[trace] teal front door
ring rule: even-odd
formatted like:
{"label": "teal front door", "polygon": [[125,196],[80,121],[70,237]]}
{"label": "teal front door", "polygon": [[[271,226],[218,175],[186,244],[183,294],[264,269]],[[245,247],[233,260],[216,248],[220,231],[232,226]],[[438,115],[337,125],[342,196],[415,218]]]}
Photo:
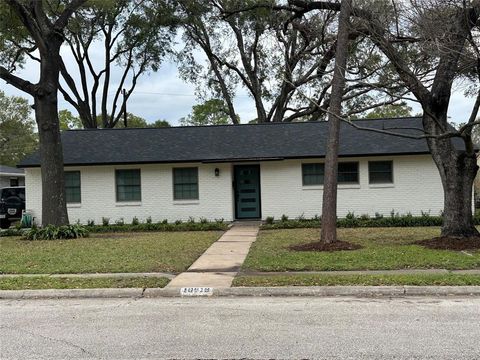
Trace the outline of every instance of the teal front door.
{"label": "teal front door", "polygon": [[260,218],[261,214],[260,207],[260,170],[259,165],[243,165],[234,167],[235,200],[236,218],[239,219],[249,219]]}

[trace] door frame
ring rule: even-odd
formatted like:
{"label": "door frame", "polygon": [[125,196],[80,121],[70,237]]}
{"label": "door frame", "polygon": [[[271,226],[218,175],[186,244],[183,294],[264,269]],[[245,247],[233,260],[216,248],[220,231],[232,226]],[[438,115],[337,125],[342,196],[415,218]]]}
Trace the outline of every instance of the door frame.
{"label": "door frame", "polygon": [[[233,184],[234,210],[235,220],[261,219],[262,217],[261,185],[260,178],[261,178],[260,173],[260,164],[244,164],[240,165],[233,165]],[[244,217],[238,218],[238,201],[236,196],[238,183],[237,180],[237,173],[236,169],[244,167],[253,167],[257,168],[258,197],[259,217]]]}

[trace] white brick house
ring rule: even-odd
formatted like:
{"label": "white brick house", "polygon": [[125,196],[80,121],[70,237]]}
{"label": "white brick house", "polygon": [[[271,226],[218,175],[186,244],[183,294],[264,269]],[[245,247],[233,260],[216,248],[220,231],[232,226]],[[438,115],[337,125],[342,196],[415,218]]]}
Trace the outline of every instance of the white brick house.
{"label": "white brick house", "polygon": [[[327,124],[323,122],[306,123],[142,129],[85,130],[67,131],[63,136],[69,221],[101,223],[102,217],[109,218],[111,223],[121,219],[130,224],[134,216],[143,221],[149,217],[155,222],[165,219],[169,221],[206,218],[230,220],[246,218],[280,217],[284,214],[292,218],[303,216],[308,218],[321,214],[324,152]],[[377,213],[387,215],[392,211],[420,215],[423,210],[437,216],[443,208],[443,194],[441,180],[424,140],[414,140],[360,130],[343,123],[341,133],[338,203],[338,215],[342,217],[351,212],[373,216]],[[25,168],[27,209],[41,222],[41,180],[38,153],[22,162],[21,166]],[[363,126],[384,128],[388,126],[410,128],[421,126],[418,118],[361,121]]]}

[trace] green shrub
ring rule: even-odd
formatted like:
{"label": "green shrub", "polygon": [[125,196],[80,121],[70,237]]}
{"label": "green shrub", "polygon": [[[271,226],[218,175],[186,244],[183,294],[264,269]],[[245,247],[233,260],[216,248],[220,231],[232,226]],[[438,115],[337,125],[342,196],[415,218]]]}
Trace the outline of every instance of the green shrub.
{"label": "green shrub", "polygon": [[287,215],[283,214],[281,217],[281,222],[287,222],[289,219]]}
{"label": "green shrub", "polygon": [[102,225],[104,226],[108,226],[109,224],[110,219],[105,217],[102,217]]}
{"label": "green shrub", "polygon": [[14,236],[22,236],[26,231],[26,229],[23,229],[11,228],[9,229],[1,230],[0,235],[1,237]]}
{"label": "green shrub", "polygon": [[223,222],[210,222],[202,223],[198,222],[194,223],[188,222],[164,223],[163,221],[159,223],[141,223],[137,225],[128,224],[120,225],[99,226],[95,226],[89,229],[91,233],[121,232],[136,232],[159,231],[213,231],[218,230],[225,231],[229,226]]}
{"label": "green shrub", "polygon": [[88,226],[90,227],[95,225],[95,221],[93,219],[89,219],[88,221],[87,219],[87,226]]}
{"label": "green shrub", "polygon": [[351,212],[349,211],[346,216],[346,219],[350,220],[354,220],[356,217],[354,213],[355,212]]}
{"label": "green shrub", "polygon": [[33,227],[24,234],[24,238],[28,240],[45,240],[68,239],[81,238],[89,236],[89,232],[84,226],[77,224],[72,225],[68,225],[60,226],[48,225],[41,228],[37,227]]}
{"label": "green shrub", "polygon": [[269,225],[270,225],[274,223],[274,217],[272,216],[268,216],[267,218],[266,216],[265,223]]}
{"label": "green shrub", "polygon": [[305,215],[304,214],[303,212],[302,214],[295,219],[298,221],[305,221],[306,219]]}
{"label": "green shrub", "polygon": [[[394,216],[386,217],[382,217],[376,216],[372,218],[367,218],[363,216],[359,218],[350,216],[341,219],[337,219],[337,227],[342,228],[369,227],[409,227],[432,226],[441,226],[443,222],[443,218],[439,216],[414,216],[410,213],[402,216],[398,215],[393,211]],[[269,219],[267,218],[265,223],[262,227],[262,229],[278,229],[301,228],[317,228],[321,226],[321,218],[317,218],[301,220],[290,220],[282,222],[273,222],[269,223]],[[480,225],[480,216],[474,216],[474,225]]]}
{"label": "green shrub", "polygon": [[422,209],[421,212],[421,216],[424,217],[430,217],[430,209],[429,211],[425,211],[425,213]]}
{"label": "green shrub", "polygon": [[123,225],[125,224],[124,219],[122,216],[121,218],[120,218],[117,220],[115,222],[116,225]]}
{"label": "green shrub", "polygon": [[135,216],[134,216],[132,220],[132,225],[138,225],[140,223],[138,218]]}
{"label": "green shrub", "polygon": [[151,224],[152,222],[152,217],[150,216],[146,218],[146,222],[147,224]]}

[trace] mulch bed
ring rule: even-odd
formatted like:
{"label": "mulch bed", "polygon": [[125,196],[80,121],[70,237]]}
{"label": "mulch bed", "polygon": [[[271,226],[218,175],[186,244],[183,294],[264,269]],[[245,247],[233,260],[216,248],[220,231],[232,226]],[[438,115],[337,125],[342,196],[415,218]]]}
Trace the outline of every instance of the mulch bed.
{"label": "mulch bed", "polygon": [[356,250],[362,248],[362,246],[357,244],[353,244],[348,242],[342,241],[337,241],[332,243],[328,243],[316,242],[299,245],[293,245],[289,247],[290,250],[299,251],[309,251],[330,252],[339,251]]}
{"label": "mulch bed", "polygon": [[412,244],[414,244],[423,246],[427,248],[433,249],[446,250],[454,250],[458,251],[467,250],[473,250],[480,249],[480,236],[466,237],[451,237],[446,236],[442,237],[438,237],[431,239],[417,241]]}

